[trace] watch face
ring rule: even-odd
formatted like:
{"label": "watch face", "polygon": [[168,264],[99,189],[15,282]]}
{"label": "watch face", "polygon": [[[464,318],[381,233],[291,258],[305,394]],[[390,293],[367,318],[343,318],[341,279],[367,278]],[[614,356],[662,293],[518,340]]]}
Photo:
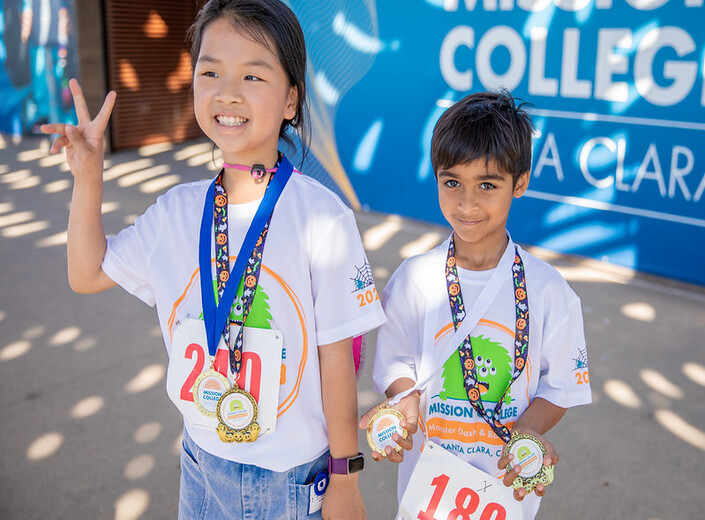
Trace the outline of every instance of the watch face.
{"label": "watch face", "polygon": [[348,464],[349,473],[353,473],[361,471],[364,469],[364,456],[360,455],[354,458],[349,459],[349,466]]}

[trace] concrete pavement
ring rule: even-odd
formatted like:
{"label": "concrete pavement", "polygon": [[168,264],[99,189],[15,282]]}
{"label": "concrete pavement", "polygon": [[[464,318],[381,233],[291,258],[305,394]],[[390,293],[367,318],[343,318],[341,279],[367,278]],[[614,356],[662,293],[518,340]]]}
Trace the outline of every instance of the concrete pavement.
{"label": "concrete pavement", "polygon": [[[61,156],[48,156],[48,141],[30,138],[16,144],[0,138],[0,487],[0,519],[168,519],[176,517],[179,470],[180,417],[165,393],[166,355],[153,311],[118,288],[91,297],[71,293],[66,278],[65,232],[72,181]],[[670,520],[701,518],[705,509],[702,471],[705,459],[705,288],[641,275],[631,271],[533,249],[561,270],[582,299],[588,344],[594,404],[569,411],[549,436],[561,456],[555,479],[539,512],[539,519],[615,519]],[[212,175],[209,143],[200,141],[177,145],[159,145],[108,156],[103,210],[106,232],[113,234],[129,223],[171,185]],[[358,220],[379,290],[403,258],[431,248],[445,237],[449,229],[384,214],[359,213]],[[396,469],[390,464],[373,464],[371,457],[360,481],[370,520],[386,520],[394,517]],[[370,383],[370,362],[358,388],[361,413],[380,400]],[[360,448],[370,454],[361,431]],[[369,339],[371,361],[375,335]]]}

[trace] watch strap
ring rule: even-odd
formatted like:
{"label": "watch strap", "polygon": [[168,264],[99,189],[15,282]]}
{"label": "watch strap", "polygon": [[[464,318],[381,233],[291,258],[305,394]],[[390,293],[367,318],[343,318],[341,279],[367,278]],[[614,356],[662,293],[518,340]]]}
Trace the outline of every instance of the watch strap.
{"label": "watch strap", "polygon": [[361,471],[364,467],[364,456],[360,451],[356,456],[344,458],[334,458],[329,455],[328,464],[328,470],[330,474],[348,474]]}

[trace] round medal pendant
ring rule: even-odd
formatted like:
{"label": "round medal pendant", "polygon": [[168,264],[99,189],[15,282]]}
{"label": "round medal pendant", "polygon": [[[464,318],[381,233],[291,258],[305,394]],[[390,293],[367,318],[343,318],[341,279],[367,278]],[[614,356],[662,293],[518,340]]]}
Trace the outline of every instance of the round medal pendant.
{"label": "round medal pendant", "polygon": [[525,488],[530,494],[540,482],[546,487],[552,482],[554,477],[553,466],[543,466],[543,459],[546,452],[545,448],[539,439],[532,435],[526,434],[514,434],[505,447],[504,454],[513,454],[513,461],[507,467],[507,471],[511,471],[513,467],[520,466],[522,470],[512,483],[513,489]]}
{"label": "round medal pendant", "polygon": [[407,430],[401,427],[400,422],[405,419],[402,413],[390,407],[380,407],[370,420],[367,429],[367,440],[372,450],[386,457],[385,447],[389,446],[398,453],[402,448],[391,438],[396,431],[402,438],[407,438],[408,434]]}
{"label": "round medal pendant", "polygon": [[221,397],[231,386],[227,378],[216,370],[210,369],[199,376],[194,383],[193,388],[193,397],[195,405],[201,413],[208,417],[216,417],[217,406]]}
{"label": "round medal pendant", "polygon": [[219,423],[216,429],[222,441],[227,443],[238,442],[252,442],[256,441],[260,431],[260,427],[256,421],[257,417],[257,403],[253,396],[243,389],[234,387],[223,394],[218,401],[216,413]]}

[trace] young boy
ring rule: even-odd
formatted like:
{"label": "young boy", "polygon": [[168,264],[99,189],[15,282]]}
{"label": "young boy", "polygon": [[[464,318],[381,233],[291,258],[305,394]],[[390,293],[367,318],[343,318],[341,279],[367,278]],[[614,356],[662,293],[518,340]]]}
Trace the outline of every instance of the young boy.
{"label": "young boy", "polygon": [[[528,114],[509,94],[484,92],[467,96],[446,111],[435,126],[430,154],[438,186],[440,208],[454,231],[449,239],[429,252],[406,260],[396,271],[384,291],[383,304],[389,321],[379,329],[373,373],[376,388],[390,397],[411,388],[432,372],[430,383],[394,405],[407,417],[402,426],[415,435],[403,440],[395,433],[394,440],[409,453],[387,450],[387,459],[399,463],[398,494],[401,499],[419,456],[424,437],[416,428],[419,421],[429,438],[472,465],[511,484],[520,470],[518,465],[508,473],[504,471],[511,459],[501,454],[511,433],[529,433],[540,439],[546,447],[545,465],[558,463],[558,454],[542,436],[562,418],[566,408],[591,402],[580,300],[555,269],[515,245],[505,228],[512,200],[523,195],[530,182],[532,123]],[[434,360],[434,350],[463,323],[485,286],[495,294],[465,341],[446,359]],[[523,487],[513,492],[516,500],[523,501],[524,519],[534,518],[546,489],[541,483],[531,495]],[[362,417],[360,427],[366,427],[375,408]],[[373,452],[375,461],[383,458]]]}

